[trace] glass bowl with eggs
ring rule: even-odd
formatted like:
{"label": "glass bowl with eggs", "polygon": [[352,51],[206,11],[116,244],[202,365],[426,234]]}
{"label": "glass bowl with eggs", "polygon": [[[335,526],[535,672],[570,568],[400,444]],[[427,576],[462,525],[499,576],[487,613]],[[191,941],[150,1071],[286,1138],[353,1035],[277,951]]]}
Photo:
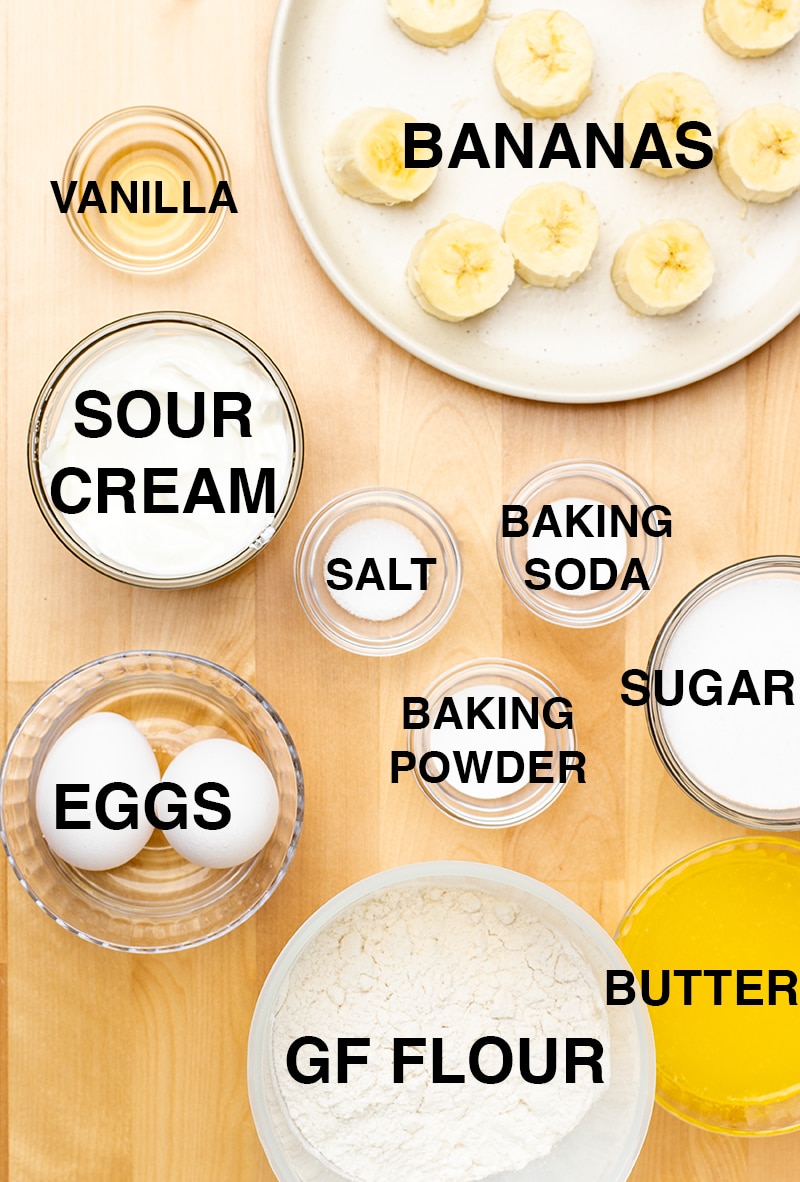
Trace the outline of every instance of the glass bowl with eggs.
{"label": "glass bowl with eggs", "polygon": [[297,751],[281,717],[255,689],[231,671],[202,658],[171,652],[131,651],[102,657],[79,667],[50,686],[26,712],[13,733],[0,766],[0,837],[15,875],[38,906],[58,924],[91,943],[128,952],[153,953],[196,947],[227,933],[250,917],[273,894],[292,860],[301,829],[304,804],[303,778]]}

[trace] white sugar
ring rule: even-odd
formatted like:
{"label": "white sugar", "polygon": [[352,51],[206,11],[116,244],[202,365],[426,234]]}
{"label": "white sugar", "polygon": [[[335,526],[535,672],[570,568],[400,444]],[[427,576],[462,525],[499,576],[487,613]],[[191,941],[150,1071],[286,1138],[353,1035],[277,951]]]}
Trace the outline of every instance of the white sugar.
{"label": "white sugar", "polygon": [[741,699],[733,705],[700,705],[690,700],[685,686],[683,702],[659,708],[665,733],[672,750],[694,780],[728,802],[762,810],[780,810],[800,807],[800,704],[790,705],[778,694],[769,706],[764,703],[764,670],[787,670],[794,675],[795,692],[800,694],[800,580],[773,577],[750,580],[725,587],[701,603],[680,623],[661,663],[666,697],[673,695],[676,669],[684,670],[687,685],[691,673],[704,669],[714,669],[721,677],[723,702],[727,702],[739,670],[747,670],[757,691],[760,705]]}

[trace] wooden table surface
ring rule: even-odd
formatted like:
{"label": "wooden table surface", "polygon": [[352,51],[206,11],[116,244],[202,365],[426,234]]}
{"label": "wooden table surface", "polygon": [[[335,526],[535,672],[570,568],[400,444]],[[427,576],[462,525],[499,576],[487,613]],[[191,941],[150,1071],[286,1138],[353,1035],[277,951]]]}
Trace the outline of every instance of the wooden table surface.
{"label": "wooden table surface", "polygon": [[[48,683],[90,658],[132,647],[168,648],[209,657],[252,681],[276,706],[296,740],[307,781],[307,815],[297,857],[275,897],[245,926],[204,949],[141,958],[98,949],[61,930],[35,907],[5,866],[0,905],[0,1170],[13,1182],[258,1182],[272,1177],[249,1113],[245,1071],[248,1028],[258,992],[277,953],[298,925],[333,893],[373,871],[412,861],[447,857],[497,863],[532,875],[570,895],[612,932],[627,903],[654,873],[688,850],[742,831],[704,812],[677,789],[654,754],[642,715],[619,702],[620,673],[645,661],[657,629],[678,599],[701,578],[738,559],[800,549],[800,323],[732,369],[687,389],[631,403],[590,408],[529,403],[471,389],[406,355],[361,318],[326,279],[289,216],[270,153],[265,116],[265,63],[276,0],[137,0],[136,4],[7,0],[2,31],[6,45],[4,348],[5,471],[2,624],[6,637],[5,735]],[[205,589],[156,593],[118,585],[78,563],[52,536],[35,506],[26,475],[26,433],[32,404],[48,371],[78,338],[122,315],[172,307],[216,316],[254,338],[274,357],[294,388],[306,429],[307,465],[295,507],[273,544],[238,574]],[[499,654],[537,666],[572,698],[589,773],[537,821],[498,834],[472,830],[440,816],[411,782],[391,787],[388,753],[401,743],[401,699],[461,660]],[[213,132],[229,157],[240,211],[201,260],[168,277],[126,276],[102,265],[78,244],[57,212],[49,186],[79,135],[104,113],[141,102],[183,109]],[[292,590],[291,565],[297,537],[310,514],[330,497],[366,483],[402,486],[430,500],[450,522],[462,543],[467,575],[463,596],[451,623],[424,648],[392,660],[365,659],[331,647],[305,620]],[[619,623],[594,631],[560,629],[527,613],[504,587],[493,552],[496,521],[504,497],[542,464],[585,454],[624,467],[673,512],[675,525],[661,579],[642,606]],[[706,1134],[656,1110],[634,1182],[789,1182],[799,1175],[797,1136],[750,1141]]]}

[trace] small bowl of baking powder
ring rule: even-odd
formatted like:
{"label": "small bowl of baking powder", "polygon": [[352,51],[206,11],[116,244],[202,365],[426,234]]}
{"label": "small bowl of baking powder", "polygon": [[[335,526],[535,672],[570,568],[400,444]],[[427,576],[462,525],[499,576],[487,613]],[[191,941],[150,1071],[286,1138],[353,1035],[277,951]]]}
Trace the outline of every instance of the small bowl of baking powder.
{"label": "small bowl of baking powder", "polygon": [[342,648],[364,655],[397,655],[422,645],[443,627],[455,609],[462,587],[462,565],[458,544],[448,525],[434,508],[414,494],[388,487],[366,487],[339,496],[321,508],[307,524],[296,549],[294,574],[297,595],[308,618],[327,639]]}
{"label": "small bowl of baking powder", "polygon": [[276,961],[259,996],[249,1037],[248,1074],[251,1108],[260,1138],[278,1182],[505,1182],[622,1182],[630,1176],[648,1127],[654,1097],[655,1061],[650,1023],[644,1004],[606,1005],[607,972],[630,970],[615,943],[590,916],[558,892],[521,874],[494,866],[463,862],[431,862],[384,871],[353,885],[322,906],[294,935]]}

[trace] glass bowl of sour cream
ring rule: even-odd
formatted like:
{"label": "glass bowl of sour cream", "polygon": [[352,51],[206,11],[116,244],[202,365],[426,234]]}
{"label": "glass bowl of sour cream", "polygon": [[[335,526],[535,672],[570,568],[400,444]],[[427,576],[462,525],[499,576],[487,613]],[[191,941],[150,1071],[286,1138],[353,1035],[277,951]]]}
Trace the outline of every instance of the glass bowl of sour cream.
{"label": "glass bowl of sour cream", "polygon": [[303,432],[298,408],[286,380],[268,355],[240,332],[207,317],[179,312],[154,312],[125,318],[98,329],[71,349],[48,377],[33,408],[28,437],[28,467],[34,494],[47,524],[72,553],[99,572],[137,586],[170,588],[200,586],[237,570],[269,542],[286,517],[297,492],[303,465]]}

